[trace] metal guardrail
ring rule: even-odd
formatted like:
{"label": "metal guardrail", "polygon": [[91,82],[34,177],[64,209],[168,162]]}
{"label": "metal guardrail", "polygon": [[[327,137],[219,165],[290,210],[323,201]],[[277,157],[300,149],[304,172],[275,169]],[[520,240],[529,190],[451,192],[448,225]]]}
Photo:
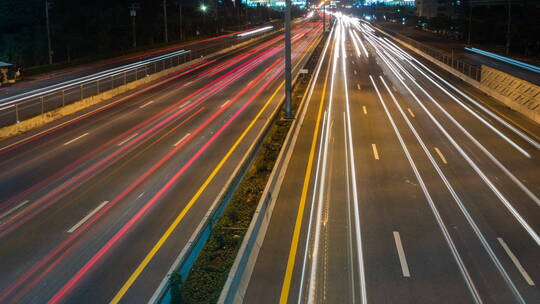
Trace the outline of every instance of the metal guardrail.
{"label": "metal guardrail", "polygon": [[393,31],[386,28],[384,28],[384,31],[391,33],[391,34],[418,49],[434,58],[458,71],[463,74],[475,80],[480,81],[481,77],[481,66],[468,63],[468,62],[454,58],[453,54],[445,52],[435,48],[430,47],[404,35]]}
{"label": "metal guardrail", "polygon": [[144,60],[134,63],[100,72],[72,80],[27,92],[0,100],[0,126],[10,125],[35,116],[43,114],[47,112],[118,87],[172,67],[182,64],[192,59],[192,51],[181,50],[149,59]]}
{"label": "metal guardrail", "polygon": [[229,37],[218,43],[212,43],[207,47],[196,46],[189,50],[181,50],[151,58],[68,81],[34,90],[0,100],[0,127],[11,125],[19,122],[65,106],[81,100],[110,90],[181,64],[228,48],[251,39],[268,31],[261,31],[249,35]]}

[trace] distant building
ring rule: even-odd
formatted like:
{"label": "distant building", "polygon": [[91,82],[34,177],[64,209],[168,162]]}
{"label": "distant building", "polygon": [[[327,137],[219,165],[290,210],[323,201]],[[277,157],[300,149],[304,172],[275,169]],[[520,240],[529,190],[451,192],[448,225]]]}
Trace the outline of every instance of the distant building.
{"label": "distant building", "polygon": [[[462,0],[416,0],[416,12],[417,16],[422,17],[426,17],[430,18],[440,16],[457,17],[462,13],[464,4]],[[463,0],[466,2],[468,0]]]}
{"label": "distant building", "polygon": [[[244,0],[243,2],[247,4],[249,6],[260,6],[279,7],[284,7],[285,5],[285,0]],[[298,6],[303,6],[307,3],[306,2],[305,0],[291,0],[292,4]]]}

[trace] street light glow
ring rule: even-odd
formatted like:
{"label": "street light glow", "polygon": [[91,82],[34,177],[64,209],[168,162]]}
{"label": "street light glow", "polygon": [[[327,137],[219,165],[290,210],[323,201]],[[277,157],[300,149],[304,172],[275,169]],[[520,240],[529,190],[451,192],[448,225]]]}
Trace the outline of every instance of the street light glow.
{"label": "street light glow", "polygon": [[204,4],[202,4],[201,7],[200,7],[203,12],[206,12],[207,8],[208,7]]}

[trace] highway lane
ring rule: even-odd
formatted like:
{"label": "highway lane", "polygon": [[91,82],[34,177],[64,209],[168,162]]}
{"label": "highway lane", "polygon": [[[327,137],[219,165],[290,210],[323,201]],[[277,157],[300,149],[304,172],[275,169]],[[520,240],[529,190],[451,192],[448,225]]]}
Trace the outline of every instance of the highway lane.
{"label": "highway lane", "polygon": [[[132,97],[127,101],[2,151],[0,164],[6,171],[2,170],[2,204],[0,234],[3,244],[0,252],[3,274],[0,282],[2,302],[108,302],[124,287],[120,299],[128,303],[144,302],[149,298],[200,221],[247,149],[283,96],[280,77],[282,69],[282,39],[279,37],[222,57],[182,76]],[[295,72],[301,67],[320,32],[320,22],[307,22],[295,28],[293,35]],[[135,270],[178,216],[184,213],[183,218],[141,272],[134,277]],[[200,196],[193,198],[202,189]]]}
{"label": "highway lane", "polygon": [[32,76],[24,81],[5,87],[0,87],[0,98],[3,99],[11,97],[18,94],[24,94],[30,91],[39,89],[64,82],[73,80],[103,71],[123,66],[147,59],[158,57],[175,51],[184,50],[190,50],[196,53],[202,53],[209,54],[209,51],[214,51],[228,42],[236,42],[255,37],[265,32],[254,33],[253,35],[238,37],[238,34],[248,32],[269,25],[276,26],[279,24],[275,22],[240,31],[232,32],[223,35],[162,47],[158,49],[145,51],[92,63],[60,70],[42,75]]}
{"label": "highway lane", "polygon": [[[518,302],[533,303],[540,299],[540,294],[536,284],[540,268],[538,262],[539,249],[535,239],[538,228],[538,168],[537,126],[496,106],[488,98],[470,90],[461,90],[454,80],[446,83],[445,78],[430,80],[428,67],[407,57],[399,47],[379,37],[371,27],[340,16],[331,38],[330,50],[323,64],[331,70],[327,87],[323,69],[315,88],[308,114],[277,200],[272,219],[250,280],[244,303],[261,302],[380,303],[511,303]],[[307,190],[301,193],[299,183],[303,180]],[[324,107],[319,113],[316,109],[321,101]]]}

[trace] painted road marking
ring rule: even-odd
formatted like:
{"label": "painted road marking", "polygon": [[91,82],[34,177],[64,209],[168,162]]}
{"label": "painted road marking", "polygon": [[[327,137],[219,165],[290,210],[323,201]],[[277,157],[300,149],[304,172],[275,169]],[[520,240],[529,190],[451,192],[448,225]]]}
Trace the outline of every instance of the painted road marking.
{"label": "painted road marking", "polygon": [[[259,119],[284,86],[285,82],[283,80],[281,83],[269,98],[254,118],[235,142],[194,195],[187,204],[177,216],[160,238],[154,245],[145,257],[118,291],[114,297],[110,302],[110,304],[118,304],[125,294],[146,267],[183,219],[188,212],[196,202],[227,161]],[[311,44],[311,48],[314,45],[315,41]],[[295,67],[302,61],[301,59]]]}
{"label": "painted road marking", "polygon": [[367,110],[366,106],[361,107],[363,108],[363,111],[366,116],[367,114]]}
{"label": "painted road marking", "polygon": [[29,201],[30,200],[25,200],[12,208],[6,212],[4,214],[0,215],[0,219],[2,219],[12,213],[28,203]]}
{"label": "painted road marking", "polygon": [[230,99],[228,100],[221,105],[220,108],[222,108],[230,102]]}
{"label": "painted road marking", "polygon": [[64,146],[66,146],[88,135],[89,134],[88,132],[84,134],[69,141],[65,143],[64,142]]}
{"label": "painted road marking", "polygon": [[104,201],[102,203],[89,213],[82,219],[76,224],[67,231],[69,233],[71,233],[75,231],[89,219],[106,205],[110,201]]}
{"label": "painted road marking", "polygon": [[177,146],[182,142],[189,136],[191,135],[191,133],[187,133],[184,137],[182,137],[179,141],[174,144],[175,148]]}
{"label": "painted road marking", "polygon": [[444,164],[447,164],[447,160],[446,159],[440,150],[436,147],[434,147],[434,149],[438,155],[441,159]]}
{"label": "painted road marking", "polygon": [[409,108],[407,108],[407,110],[411,116],[412,117],[414,118],[415,116],[411,109]]}
{"label": "painted road marking", "polygon": [[357,84],[357,89],[360,90],[361,90],[361,88],[360,84]]}
{"label": "painted road marking", "polygon": [[395,231],[393,231],[393,235],[395,240],[396,247],[398,254],[402,270],[403,276],[406,277],[410,277],[410,273],[406,258],[402,244],[399,232]]}
{"label": "painted road marking", "polygon": [[138,133],[135,133],[118,144],[117,145],[117,146],[121,146],[132,139],[138,135]]}
{"label": "painted road marking", "polygon": [[190,103],[191,105],[191,101],[187,102],[183,104],[182,103],[179,107],[178,105],[178,109],[181,109],[189,105]]}
{"label": "painted road marking", "polygon": [[[323,86],[322,93],[320,101],[309,155],[302,188],[301,196],[292,237],[288,258],[282,285],[279,304],[286,304],[288,300],[290,287],[297,253],[302,223],[309,187],[318,138],[319,138],[319,128],[323,111],[324,100],[325,100],[329,73],[330,71],[330,65],[328,65]],[[321,58],[324,60],[330,39],[328,39]],[[319,69],[316,74],[315,81],[318,77],[321,65],[319,65]]]}
{"label": "painted road marking", "polygon": [[528,285],[533,286],[536,284],[534,282],[525,270],[517,258],[512,252],[505,242],[502,238],[497,238],[497,239],[514,264],[524,278]]}
{"label": "painted road marking", "polygon": [[144,104],[139,107],[140,109],[145,107],[155,102],[152,100]]}
{"label": "painted road marking", "polygon": [[355,70],[354,69],[354,74],[357,75],[357,71]]}
{"label": "painted road marking", "polygon": [[189,82],[183,85],[183,87],[185,87],[191,84],[193,81],[189,81]]}
{"label": "painted road marking", "polygon": [[355,61],[353,59],[352,64],[355,64]]}
{"label": "painted road marking", "polygon": [[377,160],[381,159],[379,157],[378,151],[376,145],[377,144],[372,144],[372,147],[374,158]]}

